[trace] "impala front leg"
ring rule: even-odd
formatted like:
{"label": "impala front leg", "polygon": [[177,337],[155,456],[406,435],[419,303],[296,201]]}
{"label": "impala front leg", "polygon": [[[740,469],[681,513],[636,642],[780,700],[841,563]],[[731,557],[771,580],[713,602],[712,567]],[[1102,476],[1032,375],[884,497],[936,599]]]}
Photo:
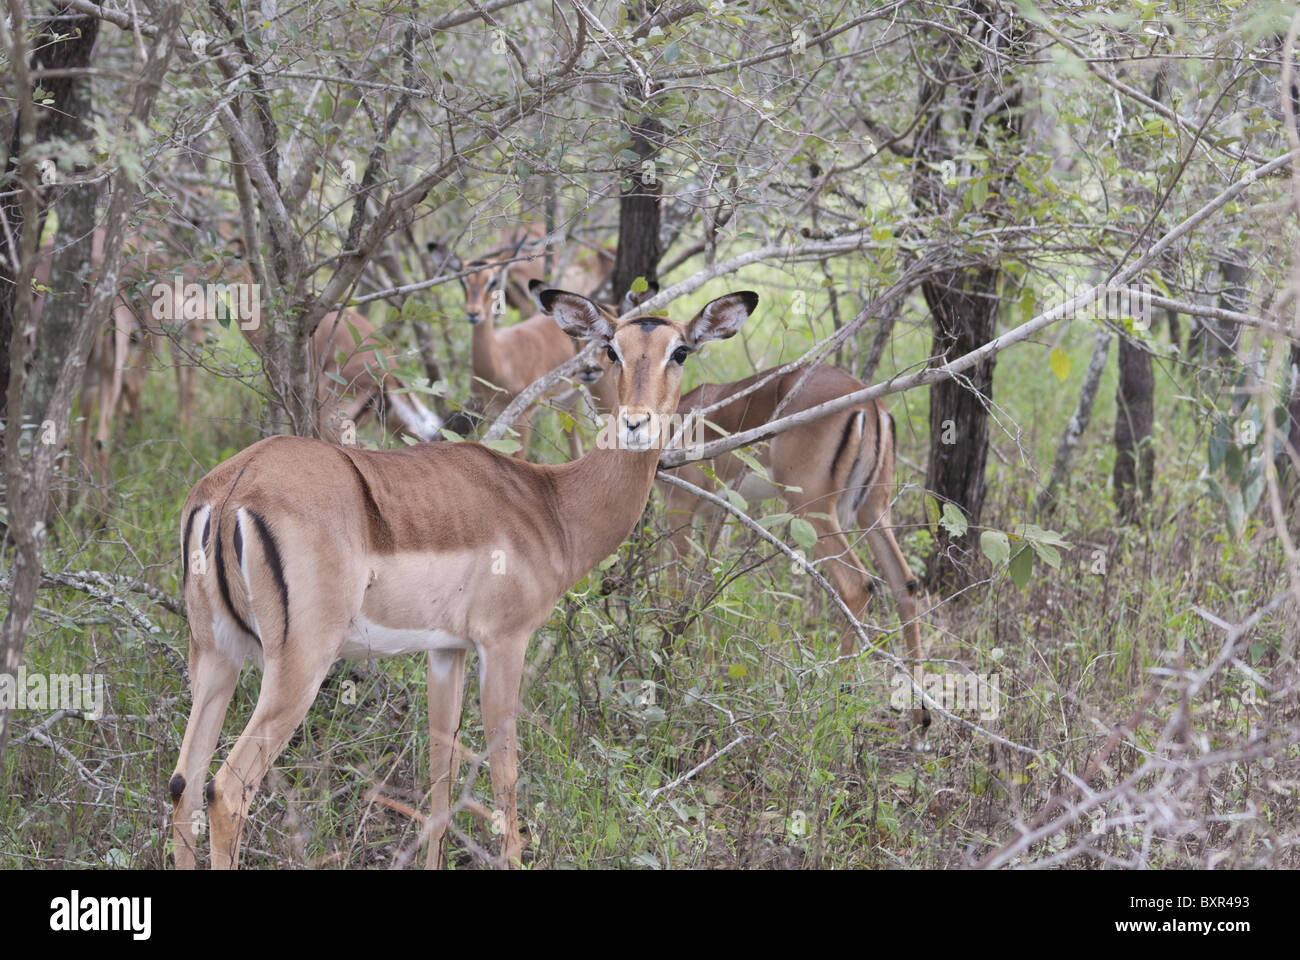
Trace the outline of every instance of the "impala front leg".
{"label": "impala front leg", "polygon": [[518,829],[516,792],[517,782],[517,746],[516,727],[517,705],[526,650],[530,634],[495,645],[480,647],[481,703],[489,760],[494,802],[493,823],[501,833],[501,865],[509,869],[518,866],[522,850],[522,840]]}
{"label": "impala front leg", "polygon": [[430,772],[432,784],[430,819],[435,823],[429,838],[426,864],[429,870],[443,867],[445,840],[459,765],[459,733],[461,722],[466,650],[430,651],[427,677]]}

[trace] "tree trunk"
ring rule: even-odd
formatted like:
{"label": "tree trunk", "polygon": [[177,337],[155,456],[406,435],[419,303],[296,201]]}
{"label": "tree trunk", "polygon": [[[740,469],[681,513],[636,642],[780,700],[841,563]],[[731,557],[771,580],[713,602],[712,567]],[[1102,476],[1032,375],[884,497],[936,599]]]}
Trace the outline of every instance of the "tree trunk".
{"label": "tree trunk", "polygon": [[661,255],[659,247],[661,184],[658,174],[646,163],[658,156],[662,127],[654,118],[642,118],[632,129],[632,150],[638,159],[627,163],[622,174],[629,181],[620,194],[619,238],[612,280],[612,302],[619,303],[639,276],[650,282],[657,282],[657,268]]}
{"label": "tree trunk", "polygon": [[[643,115],[630,129],[631,151],[636,157],[624,165],[621,175],[626,182],[620,192],[618,245],[611,282],[612,303],[619,304],[637,277],[643,277],[650,282],[658,282],[657,269],[662,254],[660,242],[662,186],[656,162],[662,144],[663,126],[654,116]],[[632,80],[627,86],[623,105],[624,111],[636,109],[643,93]],[[644,17],[643,3],[629,4],[629,24]]]}
{"label": "tree trunk", "polygon": [[[46,20],[35,33],[30,69],[63,69],[85,67],[89,65],[100,22],[97,18],[53,19],[67,16],[67,4],[54,2],[51,18]],[[0,231],[0,417],[6,417],[9,372],[11,364],[10,347],[14,321],[15,275],[10,265],[17,262],[16,250],[9,243],[19,244],[24,228],[21,191],[12,189],[12,184],[0,197],[0,214],[9,229]],[[85,83],[81,78],[59,76],[41,80],[38,85],[54,100],[53,106],[39,111],[35,131],[37,144],[65,138],[81,138],[83,95],[76,91]],[[5,170],[12,173],[19,156],[19,125],[15,123],[10,132]],[[39,191],[38,213],[32,228],[39,233],[54,192],[50,187]],[[61,180],[72,171],[60,168],[56,174]]]}
{"label": "tree trunk", "polygon": [[1154,461],[1152,437],[1154,409],[1153,401],[1154,379],[1150,353],[1126,337],[1121,337],[1119,353],[1119,383],[1117,391],[1117,409],[1114,438],[1116,457],[1113,473],[1114,496],[1121,522],[1129,523],[1139,519],[1141,505],[1151,498]]}
{"label": "tree trunk", "polygon": [[[105,223],[102,266],[84,309],[74,312],[78,319],[68,353],[57,363],[57,380],[49,387],[27,388],[26,341],[20,336],[10,350],[9,387],[11,414],[5,434],[4,467],[6,504],[13,545],[9,603],[0,631],[0,673],[17,675],[41,577],[41,551],[45,537],[44,518],[58,444],[21,440],[20,423],[66,425],[76,391],[80,385],[95,330],[106,319],[117,290],[122,261],[122,246],[129,215],[140,191],[126,176],[116,175]],[[134,82],[130,115],[123,119],[128,130],[145,129],[169,62],[181,17],[180,4],[163,7],[157,17],[158,33],[148,41],[148,57],[141,76]],[[24,229],[21,244],[22,250],[13,318],[16,329],[26,328],[31,316],[30,280],[35,264],[35,231]],[[28,159],[15,182],[24,204],[24,226],[37,224],[38,187],[32,162]],[[24,142],[36,142],[29,101],[20,101],[18,131]],[[9,735],[10,713],[0,710],[0,761]],[[26,56],[15,58],[18,90],[22,90],[27,81]],[[12,30],[21,38],[26,28],[21,16],[15,16]],[[36,397],[48,397],[43,409],[26,405]],[[38,364],[32,377],[39,380],[43,367]]]}
{"label": "tree trunk", "polygon": [[[985,495],[985,471],[989,441],[987,404],[992,400],[995,355],[991,355],[971,370],[967,376],[939,381],[930,388],[930,452],[926,487],[942,503],[953,502],[965,512],[972,529],[979,524]],[[941,365],[976,349],[993,338],[999,304],[995,294],[999,269],[988,265],[972,273],[954,272],[923,282],[922,289],[932,316],[934,365]],[[928,586],[935,591],[967,580],[966,573],[956,573],[970,558],[971,533],[954,540],[940,527],[936,553],[927,573]]]}

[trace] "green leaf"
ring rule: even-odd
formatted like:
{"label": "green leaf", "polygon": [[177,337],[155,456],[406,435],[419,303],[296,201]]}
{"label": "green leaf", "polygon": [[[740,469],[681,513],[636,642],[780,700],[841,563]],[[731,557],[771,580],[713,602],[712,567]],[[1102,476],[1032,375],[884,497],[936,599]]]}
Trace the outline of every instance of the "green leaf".
{"label": "green leaf", "polygon": [[941,512],[939,503],[934,497],[930,496],[923,497],[923,503],[927,522],[933,532],[937,532],[937,526],[939,522]]}
{"label": "green leaf", "polygon": [[1022,323],[1031,319],[1036,315],[1037,303],[1036,296],[1033,288],[1026,286],[1022,292],[1019,305],[1020,315],[1020,321]]}
{"label": "green leaf", "polygon": [[1240,449],[1234,445],[1229,445],[1225,451],[1224,462],[1228,481],[1233,484],[1240,484],[1242,478],[1244,463],[1242,454]]}
{"label": "green leaf", "polygon": [[729,488],[725,488],[726,498],[733,507],[740,511],[744,512],[748,506],[746,500],[737,492]]}
{"label": "green leaf", "polygon": [[1049,359],[1050,368],[1060,382],[1063,383],[1068,379],[1071,367],[1071,359],[1069,355],[1064,349],[1057,347],[1050,352]]}
{"label": "green leaf", "polygon": [[742,449],[737,449],[730,452],[743,462],[756,476],[765,480],[770,480],[769,474],[766,468],[750,453]]}
{"label": "green leaf", "polygon": [[983,553],[995,566],[999,566],[1006,561],[1010,554],[1009,538],[1004,532],[993,530],[985,530],[980,537],[980,546]]}
{"label": "green leaf", "polygon": [[1037,556],[1054,569],[1059,569],[1061,559],[1059,551],[1052,545],[1035,541],[1030,541],[1030,544]]}
{"label": "green leaf", "polygon": [[630,290],[634,293],[645,293],[649,288],[648,282],[644,276],[639,276],[630,284]]}
{"label": "green leaf", "polygon": [[1027,584],[1031,574],[1034,552],[1031,546],[1025,545],[1010,561],[1009,568],[1012,579],[1018,588],[1023,589]]}
{"label": "green leaf", "polygon": [[953,503],[944,503],[942,514],[940,522],[951,537],[955,538],[963,536],[967,532],[968,522],[962,510]]}
{"label": "green leaf", "polygon": [[796,517],[790,521],[790,534],[799,546],[807,550],[812,549],[817,541],[817,537],[814,527],[805,519]]}
{"label": "green leaf", "polygon": [[748,672],[744,664],[734,663],[728,667],[728,678],[733,680],[745,678]]}
{"label": "green leaf", "polygon": [[1227,518],[1230,534],[1234,537],[1240,537],[1245,524],[1245,512],[1242,491],[1238,489],[1233,489],[1226,492],[1227,510]]}
{"label": "green leaf", "polygon": [[493,450],[509,455],[521,450],[520,443],[513,437],[506,437],[483,444]]}

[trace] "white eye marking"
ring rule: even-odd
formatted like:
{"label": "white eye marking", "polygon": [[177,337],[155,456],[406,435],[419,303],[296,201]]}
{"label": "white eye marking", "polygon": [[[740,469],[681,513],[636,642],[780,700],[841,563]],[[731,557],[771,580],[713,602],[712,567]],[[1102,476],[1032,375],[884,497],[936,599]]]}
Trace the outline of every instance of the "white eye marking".
{"label": "white eye marking", "polygon": [[677,349],[685,344],[677,338],[670,342],[670,343],[665,355],[662,366],[666,368],[671,361],[673,355]]}

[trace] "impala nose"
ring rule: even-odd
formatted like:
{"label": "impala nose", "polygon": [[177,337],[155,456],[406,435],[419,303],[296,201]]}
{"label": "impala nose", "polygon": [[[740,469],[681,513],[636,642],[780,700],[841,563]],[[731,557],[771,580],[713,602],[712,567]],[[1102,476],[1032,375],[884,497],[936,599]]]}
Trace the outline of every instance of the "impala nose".
{"label": "impala nose", "polygon": [[635,451],[643,451],[649,449],[655,440],[654,419],[653,415],[650,411],[634,412],[623,410],[621,417],[621,428],[620,432],[623,449]]}
{"label": "impala nose", "polygon": [[476,325],[480,323],[482,319],[482,314],[478,312],[468,312],[466,316],[467,321],[472,325]]}

